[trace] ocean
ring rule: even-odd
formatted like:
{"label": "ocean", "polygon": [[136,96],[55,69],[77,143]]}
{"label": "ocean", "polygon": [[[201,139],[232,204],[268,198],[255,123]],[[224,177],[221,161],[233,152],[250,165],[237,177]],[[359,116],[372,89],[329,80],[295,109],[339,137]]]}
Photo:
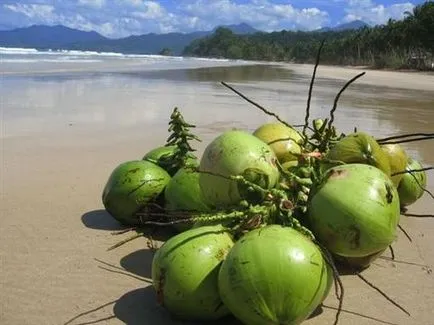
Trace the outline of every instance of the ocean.
{"label": "ocean", "polygon": [[[308,92],[313,66],[282,63],[272,63],[235,60],[144,55],[82,51],[39,51],[35,49],[9,48],[0,48],[0,101],[2,122],[0,138],[37,135],[58,136],[65,134],[103,134],[107,132],[140,132],[145,128],[167,129],[167,123],[173,107],[178,107],[187,119],[198,126],[198,132],[210,137],[230,128],[253,130],[262,123],[276,120],[224,87],[220,82],[226,81],[258,103],[277,114],[290,124],[297,125],[304,123]],[[434,104],[433,76],[392,72],[367,71],[365,76],[350,86],[340,98],[335,120],[338,128],[348,134],[356,127],[378,137],[424,130],[428,133],[434,124],[432,109]],[[328,117],[337,93],[347,80],[361,70],[319,66],[310,108],[311,118]],[[420,143],[408,147],[415,155],[430,159],[425,143]]]}
{"label": "ocean", "polygon": [[145,55],[141,54],[126,54],[110,52],[79,51],[71,50],[59,50],[55,51],[49,50],[43,51],[30,48],[10,48],[0,47],[0,73],[5,74],[53,72],[66,71],[73,71],[77,69],[95,71],[116,71],[128,69],[138,66],[143,70],[177,69],[182,68],[216,66],[227,66],[243,64],[253,64],[246,61],[238,60],[195,58],[188,58],[177,56]]}

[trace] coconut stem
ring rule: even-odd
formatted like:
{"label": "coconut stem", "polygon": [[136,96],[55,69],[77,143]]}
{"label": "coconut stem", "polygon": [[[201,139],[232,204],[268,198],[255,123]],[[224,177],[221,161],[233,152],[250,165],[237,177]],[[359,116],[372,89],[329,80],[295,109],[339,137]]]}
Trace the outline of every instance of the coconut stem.
{"label": "coconut stem", "polygon": [[390,245],[389,244],[389,249],[391,256],[391,260],[395,260],[395,255],[393,247]]}
{"label": "coconut stem", "polygon": [[[256,184],[249,181],[240,175],[228,176],[212,172],[199,170],[198,168],[188,167],[198,172],[234,181],[251,189],[263,195],[264,201],[259,205],[251,205],[246,201],[245,209],[230,212],[226,211],[215,211],[210,213],[200,214],[190,211],[150,212],[145,215],[152,216],[164,217],[165,221],[144,221],[142,225],[168,226],[183,223],[208,222],[215,222],[229,220],[233,219],[246,220],[246,222],[240,222],[232,228],[233,231],[244,230],[243,225],[247,229],[253,229],[265,223],[276,223],[291,227],[308,237],[314,240],[314,236],[309,229],[301,225],[300,221],[293,216],[294,204],[289,200],[286,192],[279,189],[265,189]],[[303,178],[291,173],[284,171],[284,174],[291,183],[295,183],[302,191],[305,186],[311,186],[312,182],[310,178]],[[311,168],[300,168],[301,171],[310,174]],[[278,168],[283,172],[282,167],[278,163]],[[307,199],[301,202],[306,203]]]}
{"label": "coconut stem", "polygon": [[119,235],[132,231],[136,229],[136,227],[132,227],[118,231],[111,232],[111,235]]}
{"label": "coconut stem", "polygon": [[406,213],[402,213],[400,214],[408,217],[425,218],[434,218],[434,214],[420,214]]}
{"label": "coconut stem", "polygon": [[107,249],[109,251],[110,251],[123,245],[129,242],[142,236],[143,236],[143,233],[141,232],[139,232],[135,234],[121,241],[120,241]]}
{"label": "coconut stem", "polygon": [[402,311],[409,316],[411,316],[409,312],[406,309],[396,302],[391,298],[383,291],[365,278],[365,277],[358,272],[355,274],[363,281],[372,288],[378,292],[391,303],[401,310]]}
{"label": "coconut stem", "polygon": [[323,39],[318,49],[316,60],[313,72],[311,79],[307,101],[306,112],[305,117],[305,121],[302,132],[304,137],[304,144],[306,144],[308,137],[307,139],[306,131],[309,123],[310,111],[310,105],[312,96],[313,86],[315,81],[317,69],[319,65],[320,58],[322,49],[324,45],[325,41],[325,39]]}
{"label": "coconut stem", "polygon": [[332,269],[335,286],[335,295],[339,302],[333,325],[337,325],[339,321],[339,317],[342,311],[344,296],[344,287],[342,282],[340,278],[339,272],[334,262],[333,258],[331,254],[326,247],[316,240],[314,240],[314,242],[320,249],[323,255],[326,262],[331,268]]}
{"label": "coconut stem", "polygon": [[398,225],[398,227],[403,233],[410,242],[412,242],[412,238],[411,237],[401,225]]}
{"label": "coconut stem", "polygon": [[[63,324],[63,325],[67,325],[71,323],[81,317],[92,313],[102,309],[106,307],[114,304],[118,302],[119,299],[115,299],[117,300],[114,300],[104,304],[92,309],[81,313],[75,316]],[[102,321],[111,319],[116,317],[115,315],[111,315],[111,316],[105,318],[100,321]]]}
{"label": "coconut stem", "polygon": [[[365,315],[360,313],[345,309],[342,309],[341,312],[357,316],[362,318],[369,319],[382,324],[393,325],[399,325],[397,324],[386,321],[370,316]],[[336,311],[339,309],[335,307],[322,304],[322,307],[328,309],[334,310]]]}
{"label": "coconut stem", "polygon": [[407,170],[399,172],[392,174],[392,176],[409,173],[414,179],[419,187],[425,192],[433,199],[434,199],[434,195],[428,190],[422,186],[419,181],[413,173],[426,171],[431,170],[433,170],[434,168],[434,167],[425,167],[427,168],[417,169]]}
{"label": "coconut stem", "polygon": [[327,126],[326,133],[319,146],[321,152],[325,151],[335,131],[333,127],[334,118],[335,118],[334,114],[337,108],[338,103],[341,96],[346,89],[354,82],[358,79],[366,74],[366,72],[362,72],[346,82],[345,84],[340,90],[335,97],[332,109],[330,111],[330,119]]}
{"label": "coconut stem", "polygon": [[334,121],[334,114],[337,108],[338,100],[339,102],[340,97],[347,88],[354,82],[358,79],[366,74],[366,72],[362,72],[346,82],[346,83],[337,94],[334,100],[333,108],[331,109],[330,114],[330,119],[328,123],[328,128],[330,129]]}
{"label": "coconut stem", "polygon": [[393,261],[394,263],[407,265],[416,266],[424,268],[429,268],[429,266],[427,265],[413,262],[409,262],[400,260],[393,260],[389,257],[385,256],[380,256],[379,259],[387,260],[389,261]]}
{"label": "coconut stem", "polygon": [[394,136],[386,137],[387,138],[376,139],[376,141],[380,144],[381,144],[390,140],[403,139],[403,138],[414,137],[430,137],[434,136],[434,133],[413,133],[409,134],[406,134]]}
{"label": "coconut stem", "polygon": [[275,117],[278,121],[282,123],[288,127],[293,128],[287,122],[280,118],[277,114],[273,112],[268,110],[261,105],[252,100],[245,95],[243,94],[232,86],[221,80],[221,84],[232,91],[239,96],[251,104],[258,108],[263,112],[268,115]]}
{"label": "coconut stem", "polygon": [[413,142],[419,141],[432,140],[434,139],[434,134],[433,136],[429,136],[419,137],[411,139],[400,140],[392,141],[384,141],[380,143],[381,145],[388,144],[397,144]]}
{"label": "coconut stem", "polygon": [[176,220],[159,222],[155,221],[148,221],[144,222],[144,225],[168,226],[185,223],[205,222],[209,222],[211,223],[215,222],[228,220],[233,219],[242,219],[246,217],[246,211],[234,211],[229,213],[223,212],[217,212],[214,214],[203,214],[196,216],[192,216],[188,218],[183,218]]}
{"label": "coconut stem", "polygon": [[403,174],[420,172],[432,170],[434,169],[434,167],[424,167],[426,168],[416,169],[406,170],[393,173],[391,176],[394,176]]}

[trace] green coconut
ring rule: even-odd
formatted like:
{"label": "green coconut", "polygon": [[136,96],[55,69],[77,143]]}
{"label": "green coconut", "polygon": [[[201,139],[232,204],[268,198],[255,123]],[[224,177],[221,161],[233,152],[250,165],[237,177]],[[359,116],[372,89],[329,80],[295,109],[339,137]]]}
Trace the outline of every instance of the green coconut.
{"label": "green coconut", "polygon": [[[388,158],[389,162],[391,175],[398,172],[404,171],[407,165],[408,159],[407,155],[404,149],[398,144],[386,144],[381,146],[382,149],[386,154]],[[399,175],[390,176],[395,186],[397,187],[403,176],[403,174],[397,174]]]}
{"label": "green coconut", "polygon": [[[172,176],[179,170],[173,168],[171,165],[176,154],[178,147],[174,145],[172,146],[163,146],[155,148],[150,151],[144,155],[143,160],[149,161],[161,167],[165,170]],[[198,161],[196,157],[190,156],[192,157],[188,157],[186,161],[189,166],[198,167]]]}
{"label": "green coconut", "polygon": [[199,172],[189,169],[182,168],[172,178],[167,185],[164,194],[166,203],[165,208],[168,210],[179,210],[190,211],[205,212],[210,211],[210,209],[204,200],[199,184],[199,179],[200,175]]}
{"label": "green coconut", "polygon": [[218,290],[218,273],[222,262],[233,245],[233,238],[221,225],[215,226],[206,226],[189,230],[170,238],[156,253],[152,262],[152,275],[153,285],[157,295],[158,302],[174,316],[180,319],[194,321],[209,321],[218,319],[230,313],[221,300]]}
{"label": "green coconut", "polygon": [[325,156],[326,159],[338,162],[368,164],[376,167],[382,171],[389,177],[391,174],[389,160],[385,152],[381,148],[380,146],[372,136],[362,132],[357,132],[346,136],[336,143]]}
{"label": "green coconut", "polygon": [[311,240],[292,228],[275,225],[271,225],[250,232],[237,241],[222,264],[218,280],[220,296],[224,303],[234,315],[246,325],[296,325],[302,322],[321,304],[328,294],[332,284],[332,271],[324,259],[321,251]]}
{"label": "green coconut", "polygon": [[348,164],[335,167],[328,170],[319,185],[311,189],[308,206],[308,212],[307,216],[310,227],[317,239],[333,254],[348,257],[365,257],[376,253],[387,248],[395,239],[400,215],[399,199],[397,191],[389,177],[376,167],[362,164]]}
{"label": "green coconut", "polygon": [[276,155],[277,158],[281,164],[286,162],[298,160],[298,156],[301,152],[301,144],[303,143],[303,139],[299,132],[292,128],[287,126],[279,122],[274,123],[270,123],[264,124],[258,128],[254,131],[253,135],[257,137],[269,145]]}
{"label": "green coconut", "polygon": [[[182,168],[174,175],[167,185],[164,192],[166,210],[173,211],[204,212],[210,211],[209,207],[205,202],[199,183],[200,174],[194,170]],[[176,228],[181,232],[187,229],[192,225],[186,224],[177,224]]]}
{"label": "green coconut", "polygon": [[261,197],[256,193],[251,191],[246,187],[232,180],[226,178],[230,176],[242,176],[249,181],[258,185],[265,189],[271,189],[276,185],[279,179],[279,171],[276,164],[277,159],[274,153],[268,145],[253,135],[244,131],[238,130],[231,130],[222,134],[215,139],[206,147],[201,160],[199,170],[201,171],[199,181],[202,193],[207,202],[211,207],[226,208],[232,205],[237,205],[241,200],[246,199],[250,201],[260,201]]}
{"label": "green coconut", "polygon": [[143,208],[146,204],[155,199],[162,193],[170,178],[169,174],[163,169],[155,164],[143,160],[125,162],[116,167],[111,174],[103,190],[102,197],[102,201],[105,208],[113,217],[123,224],[128,225],[138,225],[138,220],[135,214]]}
{"label": "green coconut", "polygon": [[177,146],[162,146],[153,149],[146,153],[142,159],[145,160],[152,162],[158,165],[162,157],[166,156],[170,157],[174,155],[174,153],[177,148]]}
{"label": "green coconut", "polygon": [[[417,172],[405,173],[402,178],[398,186],[398,192],[401,206],[403,207],[408,206],[414,203],[422,197],[424,193],[424,190],[427,184],[427,179],[425,171],[419,171]],[[409,157],[407,165],[405,169],[406,171],[419,170],[423,168],[422,164],[418,161]]]}

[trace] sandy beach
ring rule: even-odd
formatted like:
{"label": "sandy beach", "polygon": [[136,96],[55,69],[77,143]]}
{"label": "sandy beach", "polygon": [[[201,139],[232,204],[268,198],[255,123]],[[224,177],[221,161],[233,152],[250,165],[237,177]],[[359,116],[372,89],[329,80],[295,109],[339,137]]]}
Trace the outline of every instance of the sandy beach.
{"label": "sandy beach", "polygon": [[[127,235],[112,236],[111,232],[122,229],[103,209],[101,198],[102,189],[111,171],[122,161],[139,159],[149,150],[166,142],[168,117],[174,106],[179,106],[186,119],[197,125],[197,133],[204,141],[197,145],[199,155],[210,141],[223,130],[234,128],[253,129],[272,118],[252,108],[213,80],[196,71],[174,78],[170,75],[141,75],[132,68],[125,72],[82,76],[63,72],[2,77],[0,94],[2,114],[1,136],[0,273],[0,323],[6,325],[67,324],[189,324],[174,320],[157,305],[150,282],[152,253],[145,238],[138,239],[112,251],[106,249]],[[344,312],[341,316],[341,325],[399,324],[404,325],[433,325],[434,285],[432,270],[434,259],[432,240],[434,233],[434,220],[430,218],[403,218],[401,224],[414,240],[410,243],[401,232],[394,246],[397,261],[391,261],[387,252],[362,274],[412,313],[409,317],[388,302],[381,295],[354,276],[342,276],[345,290]],[[337,116],[337,126],[347,133],[356,125],[378,136],[415,132],[432,132],[434,124],[434,76],[412,73],[368,71],[366,76],[343,96]],[[219,75],[292,123],[303,121],[308,83],[313,66],[287,65],[284,69],[290,73],[278,72],[266,78],[254,74],[243,78],[243,73]],[[321,66],[312,104],[312,116],[327,115],[335,94],[347,79],[361,70]],[[405,146],[412,155],[422,160],[425,166],[434,166],[434,147],[431,140]],[[332,324],[335,316],[336,299],[332,291],[321,313],[304,323],[308,325]],[[411,213],[433,214],[434,202],[427,194],[409,209]],[[428,172],[428,189],[434,192],[434,173]],[[218,324],[237,324],[229,319]]]}

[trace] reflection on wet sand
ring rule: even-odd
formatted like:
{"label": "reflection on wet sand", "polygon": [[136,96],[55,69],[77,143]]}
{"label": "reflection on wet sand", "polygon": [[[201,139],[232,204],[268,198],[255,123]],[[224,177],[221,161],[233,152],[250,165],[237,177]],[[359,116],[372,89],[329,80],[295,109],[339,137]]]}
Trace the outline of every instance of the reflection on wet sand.
{"label": "reflection on wet sand", "polygon": [[262,81],[279,81],[291,79],[292,72],[288,69],[272,65],[259,64],[254,65],[223,67],[207,67],[192,69],[177,69],[169,70],[149,71],[129,72],[121,73],[129,76],[133,76],[145,79],[161,79],[173,81],[208,82],[214,82],[225,81],[238,82],[245,81],[249,82]]}
{"label": "reflection on wet sand", "polygon": [[[44,75],[33,74],[29,76],[8,76],[3,78],[0,92],[3,99],[3,116],[6,123],[3,137],[45,131],[54,128],[59,129],[67,125],[90,125],[96,128],[145,128],[150,125],[158,125],[164,128],[171,110],[176,106],[180,107],[186,116],[197,124],[200,132],[211,135],[229,128],[255,129],[258,124],[272,119],[218,83],[225,80],[265,107],[274,111],[289,123],[300,124],[304,118],[310,73],[302,73],[277,65],[256,64],[244,66],[199,67],[194,69],[153,70],[91,73],[59,73]],[[415,130],[429,132],[434,124],[434,91],[401,89],[389,87],[356,83],[349,87],[341,97],[336,115],[336,125],[346,133],[351,132],[355,126],[378,137],[401,133],[409,133]],[[319,75],[315,83],[311,106],[312,117],[327,117],[336,94],[346,81]],[[430,160],[434,153],[429,144],[420,142],[407,147],[425,160]]]}

